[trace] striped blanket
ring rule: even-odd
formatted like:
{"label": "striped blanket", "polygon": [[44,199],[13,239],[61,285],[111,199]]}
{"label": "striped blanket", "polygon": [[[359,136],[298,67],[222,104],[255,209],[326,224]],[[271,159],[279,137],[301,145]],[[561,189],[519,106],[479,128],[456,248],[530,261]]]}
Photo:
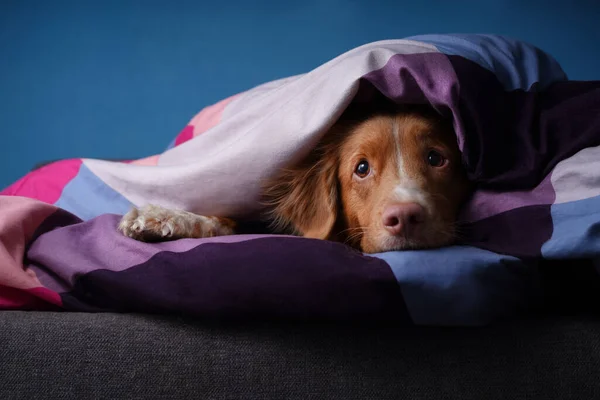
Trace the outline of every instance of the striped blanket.
{"label": "striped blanket", "polygon": [[[354,49],[303,75],[270,82],[224,100],[200,111],[162,153],[134,161],[114,162],[83,158],[59,161],[33,171],[0,193],[0,309],[61,309],[71,311],[103,311],[173,313],[216,318],[275,318],[343,320],[388,319],[422,325],[479,325],[515,316],[538,305],[542,295],[539,276],[543,262],[587,261],[599,274],[600,246],[600,81],[584,82],[570,81],[553,57],[526,43],[491,35],[430,35],[371,43]],[[132,206],[153,203],[209,215],[243,216],[259,211],[259,181],[305,156],[351,102],[367,99],[376,90],[398,103],[429,104],[444,115],[451,115],[467,173],[478,188],[460,216],[466,225],[462,244],[433,250],[359,254],[342,244],[289,236],[242,235],[147,244],[121,236],[116,230],[117,220]]]}

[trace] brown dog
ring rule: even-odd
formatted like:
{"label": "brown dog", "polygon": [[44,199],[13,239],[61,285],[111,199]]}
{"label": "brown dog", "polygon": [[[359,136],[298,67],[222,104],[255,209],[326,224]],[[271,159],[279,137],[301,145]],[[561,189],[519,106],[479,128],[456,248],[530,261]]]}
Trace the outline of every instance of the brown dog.
{"label": "brown dog", "polygon": [[[323,138],[316,148],[298,165],[281,172],[264,185],[265,214],[276,232],[297,234],[302,236],[343,242],[367,253],[398,250],[437,247],[451,244],[456,236],[456,216],[469,191],[469,185],[462,167],[460,154],[451,124],[433,111],[424,107],[384,108],[374,111],[357,111],[355,107],[349,109]],[[119,230],[129,237],[140,240],[169,240],[181,238],[197,238],[233,234],[236,230],[236,223],[228,218],[200,216],[189,212],[149,205],[139,209],[133,209],[121,219]]]}

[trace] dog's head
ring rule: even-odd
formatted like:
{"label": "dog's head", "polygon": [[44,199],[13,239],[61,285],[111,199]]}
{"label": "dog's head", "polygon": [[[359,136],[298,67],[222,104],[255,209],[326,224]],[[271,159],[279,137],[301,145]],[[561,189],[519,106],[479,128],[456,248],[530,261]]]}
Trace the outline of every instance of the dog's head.
{"label": "dog's head", "polygon": [[449,244],[456,238],[456,216],[470,189],[461,162],[461,157],[451,123],[430,110],[422,108],[406,108],[401,110],[377,112],[362,116],[347,112],[325,136],[313,152],[296,167],[284,171],[266,186],[266,197],[273,221],[281,227],[290,227],[303,236],[345,242],[367,253],[397,250],[437,247]]}

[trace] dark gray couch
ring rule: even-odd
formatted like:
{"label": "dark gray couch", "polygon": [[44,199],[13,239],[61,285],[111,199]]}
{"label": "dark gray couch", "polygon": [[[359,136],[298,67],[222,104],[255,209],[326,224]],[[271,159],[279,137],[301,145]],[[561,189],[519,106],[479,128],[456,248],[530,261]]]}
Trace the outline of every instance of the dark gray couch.
{"label": "dark gray couch", "polygon": [[227,325],[169,317],[115,314],[94,314],[0,311],[0,399],[386,399],[591,399],[600,398],[600,320],[586,317],[543,317],[491,327],[450,329],[428,328],[403,328],[388,326],[317,325],[264,323]]}

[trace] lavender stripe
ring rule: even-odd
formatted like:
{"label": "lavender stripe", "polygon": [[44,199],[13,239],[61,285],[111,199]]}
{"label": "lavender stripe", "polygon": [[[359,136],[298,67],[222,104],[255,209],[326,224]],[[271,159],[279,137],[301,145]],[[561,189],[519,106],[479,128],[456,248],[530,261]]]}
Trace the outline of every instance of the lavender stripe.
{"label": "lavender stripe", "polygon": [[115,229],[121,216],[112,214],[106,214],[85,222],[62,227],[41,235],[31,246],[27,254],[28,259],[43,284],[50,289],[55,290],[71,286],[78,275],[85,274],[98,269],[106,269],[114,271],[120,271],[145,262],[160,252],[168,252],[181,253],[204,244],[231,243],[251,240],[263,237],[263,235],[243,235],[225,236],[203,239],[188,239],[159,243],[144,243],[125,237]]}
{"label": "lavender stripe", "polygon": [[458,110],[459,96],[459,81],[447,56],[443,54],[431,52],[418,54],[399,54],[392,56],[383,68],[366,74],[363,78],[372,83],[382,94],[398,103],[413,104],[430,104],[443,114],[447,115],[449,108],[455,120],[454,127],[458,137],[459,148],[463,150],[464,135],[460,121],[460,114]]}
{"label": "lavender stripe", "polygon": [[400,289],[393,273],[385,261],[360,254],[339,243],[302,238],[270,237],[249,241],[226,243],[208,243],[181,253],[160,252],[143,264],[122,271],[96,270],[79,277],[71,292],[60,295],[68,310],[98,310],[132,312],[187,314],[202,317],[235,318],[322,319],[328,320],[383,319],[410,322]]}
{"label": "lavender stripe", "polygon": [[547,175],[541,183],[532,190],[514,191],[497,191],[481,189],[476,191],[466,205],[459,219],[464,222],[474,222],[480,220],[518,208],[540,205],[549,205],[554,203],[556,196],[554,188],[551,181],[551,175]]}
{"label": "lavender stripe", "polygon": [[[65,210],[59,208],[54,213],[49,216],[39,225],[31,239],[29,246],[26,250],[26,256],[24,262],[28,269],[34,272],[41,284],[48,289],[60,293],[68,290],[69,286],[62,278],[53,271],[49,270],[43,266],[37,265],[31,258],[29,251],[35,244],[39,237],[57,229],[75,224],[82,223],[81,219],[73,214]],[[60,249],[62,245],[59,247],[54,247]]]}

